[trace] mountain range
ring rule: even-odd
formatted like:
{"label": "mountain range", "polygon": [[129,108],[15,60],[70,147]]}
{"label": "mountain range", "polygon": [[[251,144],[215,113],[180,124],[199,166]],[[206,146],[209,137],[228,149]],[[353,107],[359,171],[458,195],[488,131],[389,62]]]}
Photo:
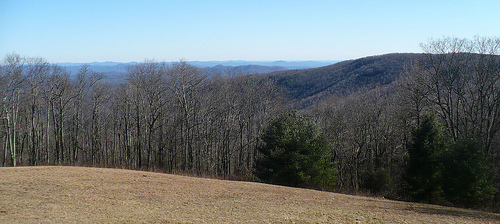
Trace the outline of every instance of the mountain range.
{"label": "mountain range", "polygon": [[[200,68],[200,71],[208,75],[217,74],[224,74],[228,72],[244,74],[248,74],[269,73],[277,71],[283,71],[291,69],[303,69],[314,68],[329,65],[339,61],[253,61],[231,60],[229,61],[189,61],[188,63],[196,67]],[[92,71],[105,73],[107,82],[123,82],[125,79],[128,67],[137,64],[138,62],[121,63],[117,62],[108,61],[106,62],[76,63],[59,63],[60,66],[64,66],[70,74],[74,75],[77,74],[83,64],[88,64]]]}
{"label": "mountain range", "polygon": [[[202,68],[208,67],[223,66],[231,66],[233,67],[251,65],[255,65],[271,67],[276,66],[282,67],[288,69],[303,69],[319,67],[328,65],[333,64],[340,61],[336,60],[327,60],[315,61],[311,60],[305,61],[286,61],[282,60],[276,61],[256,61],[234,60],[229,60],[225,61],[188,61],[188,63],[194,66]],[[119,62],[108,61],[104,62],[78,63],[58,63],[59,65],[69,67],[79,67],[84,64],[88,64],[92,67],[115,67],[119,68],[120,67],[131,65],[139,63],[140,62],[131,62],[125,63]]]}
{"label": "mountain range", "polygon": [[[423,54],[403,53],[394,53],[382,55],[372,56],[356,59],[338,62],[332,61],[327,62],[313,61],[300,61],[296,62],[280,61],[269,62],[247,61],[207,61],[201,62],[197,61],[187,62],[196,67],[206,74],[227,74],[227,72],[235,72],[241,74],[251,74],[258,77],[272,79],[280,86],[284,88],[290,98],[295,99],[303,106],[306,107],[319,100],[329,95],[335,94],[340,95],[347,95],[362,89],[371,89],[376,87],[390,84],[398,78],[404,66],[415,59],[423,56]],[[124,82],[126,77],[127,67],[136,64],[137,62],[126,63],[110,62],[102,62],[100,63],[89,63],[91,70],[105,73],[108,81],[115,83]],[[76,74],[82,64],[72,63],[62,63],[72,74]],[[296,67],[306,67],[302,69]]]}

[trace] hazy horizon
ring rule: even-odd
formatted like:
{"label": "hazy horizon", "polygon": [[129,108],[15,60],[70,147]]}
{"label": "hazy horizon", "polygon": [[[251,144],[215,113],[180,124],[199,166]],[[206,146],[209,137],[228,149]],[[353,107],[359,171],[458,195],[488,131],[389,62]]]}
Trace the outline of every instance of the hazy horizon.
{"label": "hazy horizon", "polygon": [[95,0],[81,1],[48,0],[34,1],[23,1],[1,0],[0,5],[0,57],[14,52],[23,56],[42,57],[53,63],[130,62],[140,62],[150,58],[159,61],[220,61],[235,60],[258,61],[339,61],[390,53],[421,53],[419,44],[433,38],[448,36],[467,38],[475,36],[496,36],[500,28],[500,14],[500,1],[487,0],[483,1],[398,1],[389,0],[377,1],[235,1],[160,1],[156,0],[136,1],[99,1]]}
{"label": "hazy horizon", "polygon": [[[344,61],[342,60],[196,60],[190,61],[192,60],[186,60],[182,59],[169,61],[161,61],[154,59],[149,59],[145,59],[140,61],[126,61],[128,62],[120,61],[97,61],[77,62],[73,62],[69,61],[65,62],[56,62],[54,63],[61,64],[83,64],[106,63],[118,63],[122,64],[135,63],[141,63],[148,60],[152,60],[158,62],[165,62],[170,63],[174,62],[185,61],[189,63],[195,62],[206,63],[210,63],[223,62],[228,63],[232,62],[239,63],[239,62],[244,63],[250,63],[254,62],[263,63],[275,63],[282,62],[286,63],[315,62],[335,62]],[[20,55],[23,56],[28,56],[29,58],[29,55]],[[10,52],[13,53],[17,53],[15,52]]]}

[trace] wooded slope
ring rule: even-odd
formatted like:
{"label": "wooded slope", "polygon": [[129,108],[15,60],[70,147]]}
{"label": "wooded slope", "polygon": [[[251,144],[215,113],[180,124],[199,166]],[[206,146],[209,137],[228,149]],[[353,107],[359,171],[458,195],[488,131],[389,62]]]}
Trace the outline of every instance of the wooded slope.
{"label": "wooded slope", "polygon": [[341,95],[345,96],[363,89],[370,89],[392,83],[399,77],[403,69],[406,64],[411,64],[416,58],[423,57],[423,54],[400,53],[366,57],[353,60],[344,61],[324,67],[299,70],[292,70],[280,71],[267,74],[268,77],[276,81],[278,85],[283,87],[288,91],[290,97],[298,99],[302,105],[307,106],[311,103],[330,95]]}

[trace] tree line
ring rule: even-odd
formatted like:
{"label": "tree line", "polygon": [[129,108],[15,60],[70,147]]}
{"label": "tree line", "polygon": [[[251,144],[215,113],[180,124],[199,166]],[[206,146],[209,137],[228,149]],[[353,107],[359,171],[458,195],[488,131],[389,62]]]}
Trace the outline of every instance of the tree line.
{"label": "tree line", "polygon": [[[0,117],[0,164],[4,166],[58,164],[67,164],[149,169],[235,179],[259,180],[279,184],[352,192],[367,192],[393,198],[438,203],[450,203],[470,207],[480,205],[497,205],[500,201],[500,152],[498,131],[500,127],[500,39],[479,37],[472,39],[448,38],[433,40],[423,44],[424,56],[408,62],[397,81],[383,85],[370,85],[364,89],[346,93],[333,94],[293,113],[294,100],[269,77],[233,74],[229,69],[226,74],[209,76],[183,61],[172,63],[149,61],[128,67],[127,81],[122,84],[105,83],[103,74],[90,71],[89,65],[83,65],[78,73],[72,76],[61,67],[39,58],[28,58],[13,54],[7,55],[0,69]],[[280,169],[285,169],[281,175],[275,172]]]}
{"label": "tree line", "polygon": [[282,102],[280,93],[272,82],[238,74],[215,75],[209,78],[194,67],[183,61],[171,64],[148,61],[132,66],[128,70],[127,84],[113,85],[105,82],[103,74],[90,71],[88,65],[84,65],[73,78],[60,66],[48,63],[43,58],[27,58],[12,54],[6,56],[4,64],[1,68],[1,126],[1,164],[5,166],[50,164],[55,165],[67,164],[121,167],[140,169],[156,169],[171,172],[184,172],[199,175],[230,177],[242,177],[250,175],[257,155],[256,146],[261,129],[281,106]]}
{"label": "tree line", "polygon": [[424,56],[408,62],[397,81],[391,84],[365,90],[346,96],[333,95],[317,103],[309,112],[319,119],[318,123],[333,149],[333,160],[337,162],[338,178],[338,187],[348,190],[363,190],[396,198],[435,203],[451,203],[469,207],[494,203],[498,206],[500,187],[500,152],[498,131],[500,127],[500,38],[477,37],[473,39],[447,38],[428,41],[421,46],[424,51]]}

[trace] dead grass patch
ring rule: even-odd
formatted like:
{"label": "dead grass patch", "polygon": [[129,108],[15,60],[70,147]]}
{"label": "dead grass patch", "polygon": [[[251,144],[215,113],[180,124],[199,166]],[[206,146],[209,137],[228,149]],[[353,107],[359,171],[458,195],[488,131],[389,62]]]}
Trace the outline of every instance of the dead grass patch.
{"label": "dead grass patch", "polygon": [[500,223],[500,214],[431,205],[393,201],[377,198],[364,197],[247,182],[228,181],[180,176],[157,173],[116,169],[54,166],[56,167],[30,167],[0,168],[0,223],[263,223],[451,223]]}

